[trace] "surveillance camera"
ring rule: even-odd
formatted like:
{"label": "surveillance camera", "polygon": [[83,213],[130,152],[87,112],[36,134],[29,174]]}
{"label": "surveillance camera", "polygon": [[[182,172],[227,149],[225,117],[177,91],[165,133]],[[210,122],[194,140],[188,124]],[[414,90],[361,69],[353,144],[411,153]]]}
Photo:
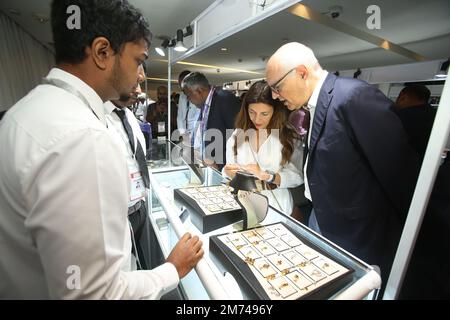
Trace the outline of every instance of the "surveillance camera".
{"label": "surveillance camera", "polygon": [[343,12],[343,8],[340,6],[333,6],[329,8],[329,12],[328,13],[331,17],[331,18],[335,19],[339,17],[342,13]]}

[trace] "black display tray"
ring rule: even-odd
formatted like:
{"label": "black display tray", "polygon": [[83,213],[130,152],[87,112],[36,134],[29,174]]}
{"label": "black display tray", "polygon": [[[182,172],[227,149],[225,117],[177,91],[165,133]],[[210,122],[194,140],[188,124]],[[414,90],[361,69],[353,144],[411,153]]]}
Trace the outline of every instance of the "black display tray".
{"label": "black display tray", "polygon": [[174,189],[174,200],[180,205],[185,206],[189,213],[192,223],[198,228],[200,232],[205,233],[209,232],[239,221],[243,219],[243,209],[236,209],[218,213],[208,215],[204,213],[195,201],[178,189]]}
{"label": "black display tray", "polygon": [[[246,262],[234,252],[224,243],[218,238],[227,234],[210,236],[210,252],[214,254],[216,259],[219,259],[224,266],[226,270],[232,274],[241,287],[243,287],[249,299],[254,299],[269,300],[270,298]],[[331,257],[309,241],[303,238],[291,228],[282,222],[271,224],[265,226],[261,226],[233,233],[233,234],[245,232],[251,230],[274,225],[279,224],[283,225],[288,230],[296,237],[309,247],[313,249],[325,257],[348,269],[349,270],[336,278],[310,291],[299,298],[299,300],[317,300],[328,299],[339,290],[345,287],[352,279],[354,270],[344,263]]]}

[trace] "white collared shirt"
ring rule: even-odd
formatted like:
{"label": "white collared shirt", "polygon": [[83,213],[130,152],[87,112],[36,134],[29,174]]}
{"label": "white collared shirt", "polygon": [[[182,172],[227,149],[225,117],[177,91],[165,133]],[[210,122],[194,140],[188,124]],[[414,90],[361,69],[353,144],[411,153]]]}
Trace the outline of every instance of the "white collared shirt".
{"label": "white collared shirt", "polygon": [[[117,114],[113,112],[117,107],[112,102],[108,101],[104,105],[106,116],[106,121],[109,129],[111,129],[111,136],[119,146],[123,155],[126,159],[129,175],[139,170],[139,166],[135,157],[136,150],[131,150],[131,147],[128,136],[125,130],[121,120]],[[123,108],[128,121],[132,129],[135,149],[137,145],[138,140],[141,145],[145,155],[146,153],[146,145],[145,138],[140,128],[140,126],[134,114],[127,108]],[[130,199],[128,204],[128,208],[140,201],[145,199],[140,199],[132,200],[132,196],[130,192]]]}
{"label": "white collared shirt", "polygon": [[[307,138],[308,138],[308,146],[310,149],[310,142],[312,129],[314,121],[315,108],[316,108],[320,91],[325,80],[328,74],[329,73],[324,69],[308,102],[308,106],[310,113],[310,123],[309,130]],[[309,152],[308,152],[304,167],[305,197],[311,201],[312,201],[312,197],[310,191],[307,175],[307,168],[309,156]]]}
{"label": "white collared shirt", "polygon": [[177,123],[177,127],[181,135],[187,132],[191,134],[194,129],[196,120],[198,119],[200,109],[198,108],[188,100],[185,94],[182,91],[180,94],[178,106]]}
{"label": "white collared shirt", "polygon": [[93,89],[80,79],[60,69],[53,68],[47,78],[62,80],[76,89],[88,101],[89,106],[72,93],[48,84],[37,86],[8,111],[0,125],[0,220],[0,298],[35,299],[142,299],[157,298],[178,285],[178,275],[174,265],[167,263],[150,271],[131,271],[131,241],[127,218],[129,187],[126,162],[117,144],[113,142],[106,126],[103,102]]}
{"label": "white collared shirt", "polygon": [[201,120],[197,120],[194,140],[194,145],[193,143],[194,148],[199,149],[203,159],[204,146],[205,148],[204,141],[204,136],[205,132],[202,131],[202,125],[206,128],[210,111],[211,111],[211,105],[213,94],[215,90],[216,89],[212,86],[202,109],[200,109],[198,114],[196,115],[199,116],[201,111],[202,114],[203,112],[202,118]]}

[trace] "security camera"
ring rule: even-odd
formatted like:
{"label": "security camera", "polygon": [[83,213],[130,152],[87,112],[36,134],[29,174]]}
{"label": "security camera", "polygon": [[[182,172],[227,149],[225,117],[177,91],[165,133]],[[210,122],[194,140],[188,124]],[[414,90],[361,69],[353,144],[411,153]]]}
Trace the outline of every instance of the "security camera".
{"label": "security camera", "polygon": [[331,8],[330,6],[328,13],[331,17],[331,18],[335,19],[339,17],[342,14],[343,10],[342,6],[332,6]]}

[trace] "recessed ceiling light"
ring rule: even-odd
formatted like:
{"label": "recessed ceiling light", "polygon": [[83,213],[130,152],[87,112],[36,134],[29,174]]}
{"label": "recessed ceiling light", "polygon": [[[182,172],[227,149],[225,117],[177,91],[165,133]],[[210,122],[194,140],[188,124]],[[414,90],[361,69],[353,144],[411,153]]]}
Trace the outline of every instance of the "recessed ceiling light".
{"label": "recessed ceiling light", "polygon": [[224,47],[223,47],[219,50],[223,51],[227,51],[228,49]]}

